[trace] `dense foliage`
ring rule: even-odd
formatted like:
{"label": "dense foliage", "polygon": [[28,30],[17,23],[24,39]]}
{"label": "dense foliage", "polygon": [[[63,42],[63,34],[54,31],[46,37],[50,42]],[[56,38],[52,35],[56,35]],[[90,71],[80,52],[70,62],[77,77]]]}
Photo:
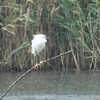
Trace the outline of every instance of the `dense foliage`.
{"label": "dense foliage", "polygon": [[0,53],[0,64],[2,64],[2,66],[9,65],[11,69],[12,68],[17,69],[23,69],[28,68],[35,64],[35,60],[33,55],[28,52],[30,48],[29,44],[33,37],[33,34],[41,33],[45,34],[51,38],[46,48],[41,54],[41,56],[45,59],[67,51],[71,50],[75,51],[73,53],[55,60],[46,65],[46,67],[49,66],[52,68],[74,68],[78,70],[83,69],[89,69],[98,70],[100,67],[99,68],[100,62],[100,0],[0,0]]}

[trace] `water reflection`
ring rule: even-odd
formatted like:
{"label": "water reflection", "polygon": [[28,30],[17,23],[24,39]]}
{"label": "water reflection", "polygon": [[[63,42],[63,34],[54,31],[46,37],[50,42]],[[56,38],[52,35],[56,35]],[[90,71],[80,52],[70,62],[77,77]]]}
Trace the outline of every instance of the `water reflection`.
{"label": "water reflection", "polygon": [[[35,97],[35,100],[56,100],[57,97],[58,99],[59,100],[65,100],[69,98],[70,98],[70,100],[80,100],[79,98],[81,98],[81,100],[88,100],[90,97],[92,98],[94,97],[95,99],[96,100],[100,100],[100,96],[99,98],[100,92],[100,81],[99,76],[100,78],[100,73],[82,72],[76,72],[58,71],[34,71],[29,74],[13,87],[11,91],[9,92],[5,98],[5,100],[25,100],[25,98],[28,98],[28,100],[33,100]],[[1,73],[0,76],[0,95],[6,90],[9,85],[10,84],[22,74],[23,73]],[[71,99],[72,97],[74,99]],[[91,100],[95,100],[93,99],[91,99]],[[63,95],[63,99],[62,97]],[[75,99],[76,98],[78,99]],[[85,99],[82,99],[83,98]]]}

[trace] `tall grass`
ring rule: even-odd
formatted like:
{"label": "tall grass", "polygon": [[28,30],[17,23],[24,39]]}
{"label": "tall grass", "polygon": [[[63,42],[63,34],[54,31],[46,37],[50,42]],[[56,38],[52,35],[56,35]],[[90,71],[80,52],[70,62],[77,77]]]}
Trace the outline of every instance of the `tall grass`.
{"label": "tall grass", "polygon": [[[35,60],[32,54],[28,53],[28,51],[30,47],[30,45],[28,45],[32,39],[34,34],[42,33],[47,35],[50,36],[51,40],[48,44],[46,48],[41,54],[41,56],[45,59],[63,52],[70,50],[74,50],[75,51],[71,54],[66,56],[62,56],[61,58],[51,62],[50,63],[52,68],[56,67],[58,68],[60,67],[64,69],[67,68],[74,68],[78,70],[83,69],[98,70],[100,67],[99,68],[100,62],[99,64],[100,56],[100,29],[99,31],[100,23],[100,1],[98,0],[86,0],[88,1],[82,0],[6,0],[0,2],[0,28],[1,26],[0,35],[0,46],[1,44],[0,51],[1,51],[0,58],[0,63],[3,65],[9,65],[15,70],[28,68],[34,64],[35,64]],[[25,44],[27,45],[22,45]]]}
{"label": "tall grass", "polygon": [[[100,43],[99,26],[100,16],[99,9],[100,11],[99,5],[99,1],[88,1],[90,0],[84,1],[85,0],[81,1],[73,0],[74,1],[69,0],[69,1],[66,0],[62,0],[61,8],[58,13],[56,13],[54,20],[55,25],[54,25],[57,30],[56,35],[57,33],[58,38],[59,39],[57,40],[62,42],[58,43],[60,50],[63,51],[68,50],[69,48],[74,50],[74,51],[70,60],[69,61],[73,61],[74,64],[71,62],[71,66],[75,65],[77,69],[87,69],[85,68],[92,69],[98,69],[99,67]],[[63,46],[65,47],[63,48],[62,49],[62,44],[67,44]],[[64,62],[66,63],[68,67],[68,62],[68,61]],[[66,60],[68,60],[67,58]]]}

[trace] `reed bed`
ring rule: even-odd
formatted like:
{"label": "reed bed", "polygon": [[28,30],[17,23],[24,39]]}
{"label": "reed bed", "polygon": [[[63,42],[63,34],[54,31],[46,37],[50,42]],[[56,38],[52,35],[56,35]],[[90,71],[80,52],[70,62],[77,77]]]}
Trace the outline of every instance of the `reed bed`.
{"label": "reed bed", "polygon": [[34,65],[36,63],[35,60],[34,56],[30,53],[28,52],[30,48],[32,37],[33,39],[33,34],[43,33],[50,37],[51,39],[48,44],[46,48],[41,54],[44,60],[45,59],[49,58],[58,54],[65,52],[69,50],[75,51],[71,54],[66,56],[62,56],[62,57],[51,62],[45,67],[49,66],[51,68],[59,68],[68,69],[73,68],[78,70],[82,69],[95,70],[99,70],[100,62],[100,9],[100,1],[98,0],[0,0],[0,53],[0,64],[3,66],[8,65],[6,66],[10,68],[18,71],[19,70],[27,69]]}

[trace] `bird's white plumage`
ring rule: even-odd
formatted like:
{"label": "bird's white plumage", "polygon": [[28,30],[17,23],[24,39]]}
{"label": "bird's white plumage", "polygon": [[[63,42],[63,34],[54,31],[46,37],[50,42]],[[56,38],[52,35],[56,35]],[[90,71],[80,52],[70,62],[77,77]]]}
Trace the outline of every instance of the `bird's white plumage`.
{"label": "bird's white plumage", "polygon": [[31,47],[32,49],[32,53],[35,55],[33,56],[39,55],[39,53],[43,50],[41,49],[45,48],[45,44],[47,41],[46,36],[43,34],[36,34],[38,35],[34,35],[34,37],[32,41],[31,40],[32,43]]}

